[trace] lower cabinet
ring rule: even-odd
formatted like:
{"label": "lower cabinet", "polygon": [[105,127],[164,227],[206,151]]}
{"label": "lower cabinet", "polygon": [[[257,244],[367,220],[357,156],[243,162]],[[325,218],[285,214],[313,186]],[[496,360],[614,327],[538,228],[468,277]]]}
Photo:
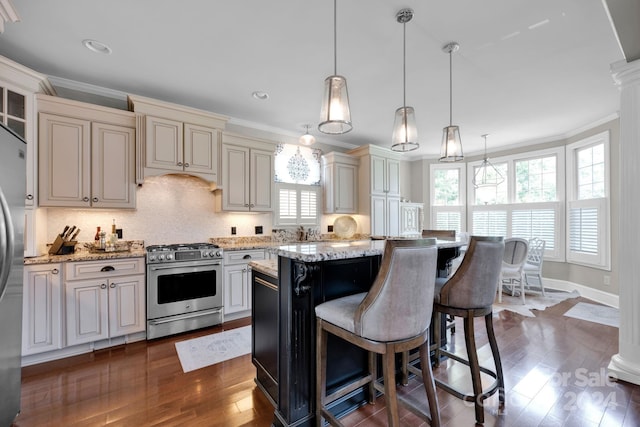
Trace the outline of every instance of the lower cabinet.
{"label": "lower cabinet", "polygon": [[144,258],[135,259],[77,262],[67,263],[65,267],[66,279],[65,284],[67,345],[69,346],[111,338],[143,331],[146,329]]}
{"label": "lower cabinet", "polygon": [[22,355],[30,355],[59,349],[64,346],[62,335],[63,330],[62,303],[62,265],[58,264],[44,264],[25,266],[24,271],[23,306],[23,322]]}
{"label": "lower cabinet", "polygon": [[251,272],[248,266],[249,262],[255,260],[261,260],[265,259],[265,252],[262,248],[258,250],[248,250],[224,251],[224,262],[223,269],[224,275],[223,282],[224,312],[225,318],[231,314],[243,312],[248,316],[251,308]]}

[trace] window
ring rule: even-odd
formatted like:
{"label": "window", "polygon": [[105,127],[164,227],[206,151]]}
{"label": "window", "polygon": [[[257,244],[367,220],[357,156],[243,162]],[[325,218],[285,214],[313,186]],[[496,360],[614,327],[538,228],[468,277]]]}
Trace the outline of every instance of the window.
{"label": "window", "polygon": [[569,262],[610,270],[609,179],[609,133],[605,132],[577,142],[567,146],[568,194],[567,239],[567,258]]}
{"label": "window", "polygon": [[431,208],[430,229],[455,230],[457,234],[465,230],[464,226],[465,222],[465,200],[466,196],[464,191],[465,175],[464,165],[453,165],[432,164],[430,169],[431,197]]}
{"label": "window", "polygon": [[274,155],[276,190],[276,213],[273,225],[286,226],[309,225],[319,225],[320,221],[319,199],[321,190],[320,183],[320,150],[286,144],[278,144]]}
{"label": "window", "polygon": [[[560,261],[563,260],[563,232],[561,219],[563,215],[564,179],[564,169],[558,166],[564,166],[564,149],[556,148],[494,159],[492,163],[505,178],[500,185],[474,188],[472,182],[467,183],[472,190],[469,199],[470,229],[473,235],[494,235],[508,237],[521,237],[527,239],[537,237],[546,241],[545,254],[546,258]],[[470,173],[475,173],[482,163],[478,161],[468,165]]]}

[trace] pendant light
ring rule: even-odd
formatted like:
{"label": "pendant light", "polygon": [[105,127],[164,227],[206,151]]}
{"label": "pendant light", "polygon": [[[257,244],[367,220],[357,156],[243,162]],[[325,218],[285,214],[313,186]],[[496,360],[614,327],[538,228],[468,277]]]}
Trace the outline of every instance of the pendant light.
{"label": "pendant light", "polygon": [[475,188],[483,187],[496,186],[504,182],[504,177],[492,163],[488,161],[486,146],[486,142],[488,134],[481,135],[484,139],[484,157],[481,166],[476,171],[472,180]]}
{"label": "pendant light", "polygon": [[323,101],[321,111],[321,120],[318,126],[319,131],[328,134],[343,134],[349,132],[352,128],[347,88],[346,80],[343,76],[337,75],[337,36],[336,23],[337,19],[336,4],[336,0],[334,0],[334,74],[325,79],[325,88]]}
{"label": "pendant light", "polygon": [[414,108],[406,106],[406,23],[412,19],[414,13],[412,9],[406,8],[399,11],[396,15],[397,22],[403,24],[403,106],[395,111],[395,119],[392,138],[392,143],[391,150],[395,151],[404,152],[411,151],[420,147],[417,141],[417,129]]}
{"label": "pendant light", "polygon": [[449,125],[443,129],[443,135],[441,149],[441,156],[439,160],[442,162],[453,162],[460,161],[464,159],[459,131],[459,127],[452,124],[452,53],[459,50],[459,44],[455,42],[451,42],[441,48],[444,52],[449,54],[450,70],[450,121]]}
{"label": "pendant light", "polygon": [[314,144],[316,140],[314,136],[309,133],[309,131],[310,125],[305,125],[306,131],[306,133],[299,138],[299,142],[304,145],[306,146],[310,146]]}

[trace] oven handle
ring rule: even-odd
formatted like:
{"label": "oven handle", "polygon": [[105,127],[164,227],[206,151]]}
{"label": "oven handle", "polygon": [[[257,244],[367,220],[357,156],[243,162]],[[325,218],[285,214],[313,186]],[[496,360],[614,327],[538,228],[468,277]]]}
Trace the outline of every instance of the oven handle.
{"label": "oven handle", "polygon": [[[174,264],[156,265],[148,265],[149,269],[153,271],[173,269],[185,267],[185,266],[178,263],[172,263]],[[215,266],[223,264],[220,260],[215,262],[207,263],[201,263],[189,265],[188,267]]]}
{"label": "oven handle", "polygon": [[166,323],[174,322],[175,321],[204,316],[204,315],[215,314],[222,312],[222,308],[215,308],[217,309],[198,311],[199,312],[190,313],[182,315],[171,316],[167,318],[153,319],[148,321],[150,325],[154,326]]}

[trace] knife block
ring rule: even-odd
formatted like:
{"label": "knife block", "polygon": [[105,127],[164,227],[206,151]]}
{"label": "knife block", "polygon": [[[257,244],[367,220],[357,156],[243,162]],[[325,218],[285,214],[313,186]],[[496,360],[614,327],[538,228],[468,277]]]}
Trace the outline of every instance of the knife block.
{"label": "knife block", "polygon": [[75,246],[77,243],[77,241],[64,241],[61,235],[59,233],[49,249],[48,253],[51,255],[61,255],[70,254],[75,252]]}

